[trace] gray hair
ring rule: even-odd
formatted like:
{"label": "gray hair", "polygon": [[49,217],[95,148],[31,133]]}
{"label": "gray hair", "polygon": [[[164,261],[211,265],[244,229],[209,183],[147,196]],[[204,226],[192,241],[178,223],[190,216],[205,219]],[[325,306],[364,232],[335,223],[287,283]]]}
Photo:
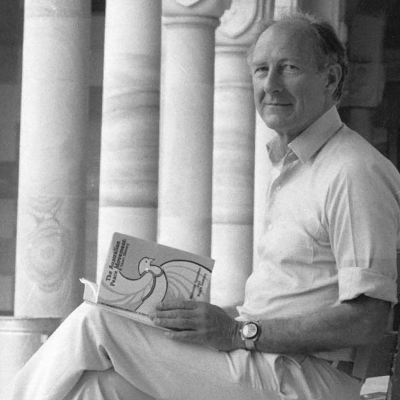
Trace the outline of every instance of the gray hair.
{"label": "gray hair", "polygon": [[259,25],[255,33],[252,43],[249,48],[248,53],[248,61],[250,62],[254,52],[255,47],[261,35],[270,27],[278,22],[304,22],[307,26],[307,32],[314,41],[314,49],[315,59],[318,71],[322,72],[328,67],[337,63],[341,68],[342,74],[337,87],[332,97],[338,102],[342,94],[343,84],[348,71],[348,65],[346,51],[334,29],[331,24],[326,21],[317,18],[307,13],[296,12],[284,15],[278,20],[274,20],[262,21]]}

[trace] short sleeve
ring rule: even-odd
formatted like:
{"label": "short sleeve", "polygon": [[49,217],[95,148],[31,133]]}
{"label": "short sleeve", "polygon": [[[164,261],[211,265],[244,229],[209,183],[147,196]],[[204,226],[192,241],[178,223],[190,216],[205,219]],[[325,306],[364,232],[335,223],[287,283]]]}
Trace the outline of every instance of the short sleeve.
{"label": "short sleeve", "polygon": [[340,301],[350,300],[355,298],[362,294],[371,297],[376,298],[390,302],[393,304],[397,304],[397,287],[396,280],[389,276],[379,273],[374,270],[369,268],[351,267],[339,269],[339,295]]}
{"label": "short sleeve", "polygon": [[332,248],[338,268],[339,298],[341,302],[353,299],[362,294],[393,303],[397,303],[397,252],[400,222],[399,217],[400,213],[398,196],[399,180],[389,164],[384,162],[373,163],[369,160],[356,160],[340,170],[336,178],[332,183],[326,205],[330,239]]}

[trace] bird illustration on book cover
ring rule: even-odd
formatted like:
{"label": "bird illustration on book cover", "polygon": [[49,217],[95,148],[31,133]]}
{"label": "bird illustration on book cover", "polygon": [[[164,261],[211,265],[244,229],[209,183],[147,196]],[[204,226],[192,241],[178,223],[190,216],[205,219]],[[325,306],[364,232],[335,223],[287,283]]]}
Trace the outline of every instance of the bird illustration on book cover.
{"label": "bird illustration on book cover", "polygon": [[157,265],[154,258],[148,257],[144,257],[135,265],[130,265],[124,264],[124,268],[118,269],[113,273],[113,285],[102,285],[101,297],[104,302],[108,304],[145,314],[155,309],[156,304],[163,301],[167,298],[182,298],[196,300],[196,297],[205,297],[203,292],[208,284],[210,270],[200,264],[193,261],[185,260],[173,260],[166,262],[161,265]]}

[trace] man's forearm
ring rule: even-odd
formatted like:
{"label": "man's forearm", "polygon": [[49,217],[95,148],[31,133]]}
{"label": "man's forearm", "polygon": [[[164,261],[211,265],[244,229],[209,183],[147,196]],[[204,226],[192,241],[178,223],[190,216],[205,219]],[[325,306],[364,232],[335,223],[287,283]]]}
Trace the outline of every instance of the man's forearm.
{"label": "man's forearm", "polygon": [[[342,348],[371,344],[378,341],[385,329],[390,307],[388,302],[361,296],[356,299],[329,309],[322,310],[301,316],[284,319],[259,320],[261,327],[261,335],[256,344],[256,351],[287,354],[294,353],[311,353]],[[237,332],[237,344],[238,348],[245,348]]]}
{"label": "man's forearm", "polygon": [[227,314],[233,318],[235,318],[240,315],[239,314],[237,310],[237,306],[231,306],[227,307],[222,307],[222,308]]}

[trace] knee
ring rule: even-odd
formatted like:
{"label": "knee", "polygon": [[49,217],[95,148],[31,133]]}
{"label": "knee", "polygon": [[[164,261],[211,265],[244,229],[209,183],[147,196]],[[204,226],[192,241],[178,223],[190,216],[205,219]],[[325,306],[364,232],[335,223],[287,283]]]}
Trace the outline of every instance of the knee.
{"label": "knee", "polygon": [[98,388],[102,392],[109,392],[113,388],[117,387],[125,382],[127,382],[118,374],[117,374],[113,368],[102,371],[85,371],[81,378],[81,385],[87,388]]}
{"label": "knee", "polygon": [[100,322],[102,319],[102,309],[91,304],[84,302],[76,308],[65,321],[72,320],[76,324],[85,324],[91,321],[96,321]]}
{"label": "knee", "polygon": [[74,400],[109,399],[132,399],[133,389],[132,385],[118,374],[113,368],[102,371],[86,371],[81,377],[79,381],[72,391],[69,394],[65,400]]}
{"label": "knee", "polygon": [[79,332],[95,330],[102,326],[102,317],[101,312],[102,310],[95,306],[91,305],[87,303],[82,303],[65,319],[56,332],[60,335],[60,332],[68,332],[77,334]]}

